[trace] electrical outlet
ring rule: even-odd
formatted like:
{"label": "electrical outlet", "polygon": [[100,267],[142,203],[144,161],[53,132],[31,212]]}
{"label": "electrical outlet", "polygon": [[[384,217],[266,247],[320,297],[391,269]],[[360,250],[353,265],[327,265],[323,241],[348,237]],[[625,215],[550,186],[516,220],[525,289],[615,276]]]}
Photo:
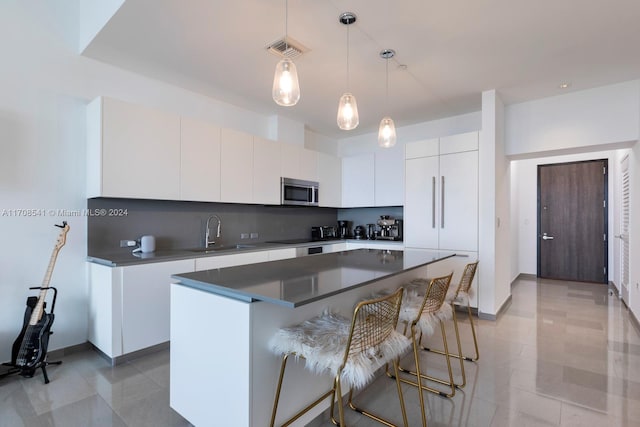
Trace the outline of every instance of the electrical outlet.
{"label": "electrical outlet", "polygon": [[241,239],[248,239],[249,237],[249,233],[241,233],[240,238]]}
{"label": "electrical outlet", "polygon": [[254,232],[250,234],[250,238],[253,239],[257,239],[259,236],[257,232]]}

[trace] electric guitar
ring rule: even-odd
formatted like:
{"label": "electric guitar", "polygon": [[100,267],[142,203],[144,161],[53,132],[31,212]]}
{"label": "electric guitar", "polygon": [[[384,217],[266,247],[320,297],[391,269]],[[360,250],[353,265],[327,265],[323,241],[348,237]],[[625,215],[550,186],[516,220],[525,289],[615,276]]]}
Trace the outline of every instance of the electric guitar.
{"label": "electric guitar", "polygon": [[62,229],[56,241],[36,303],[32,304],[34,297],[28,298],[23,327],[12,348],[12,354],[11,365],[21,369],[23,376],[32,376],[35,370],[46,356],[51,326],[54,320],[54,314],[44,312],[45,299],[58,253],[66,242],[66,236],[70,228],[65,220],[62,225],[55,225]]}

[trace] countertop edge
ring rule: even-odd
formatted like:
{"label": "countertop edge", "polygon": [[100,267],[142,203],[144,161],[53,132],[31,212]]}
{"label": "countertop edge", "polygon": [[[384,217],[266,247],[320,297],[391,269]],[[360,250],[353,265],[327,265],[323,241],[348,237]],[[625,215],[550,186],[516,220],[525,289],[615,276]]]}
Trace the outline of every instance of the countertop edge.
{"label": "countertop edge", "polygon": [[[257,243],[255,247],[249,248],[222,249],[211,253],[201,253],[186,249],[180,249],[165,251],[159,251],[148,255],[142,254],[139,256],[128,254],[136,258],[125,260],[118,260],[115,258],[127,256],[127,253],[109,255],[111,254],[99,255],[91,255],[86,257],[86,262],[111,267],[120,267],[180,260],[212,257],[245,253],[268,251],[280,249],[310,247],[321,245],[326,245],[346,243],[360,243],[381,244],[393,247],[405,245],[403,241],[381,240],[349,239],[343,240],[332,240],[308,242],[295,244],[261,243]],[[159,253],[164,255],[157,255]]]}
{"label": "countertop edge", "polygon": [[201,281],[184,277],[180,274],[171,275],[175,285],[184,286],[197,289],[211,294],[223,296],[232,299],[249,303],[260,301],[292,308],[296,308],[336,295],[355,289],[380,280],[385,279],[419,268],[456,256],[455,252],[444,251],[448,252],[436,260],[430,260],[426,262],[394,272],[355,284],[323,295],[314,297],[301,301],[294,302],[266,297],[262,295],[249,293],[234,289],[221,285],[210,283],[205,283]]}

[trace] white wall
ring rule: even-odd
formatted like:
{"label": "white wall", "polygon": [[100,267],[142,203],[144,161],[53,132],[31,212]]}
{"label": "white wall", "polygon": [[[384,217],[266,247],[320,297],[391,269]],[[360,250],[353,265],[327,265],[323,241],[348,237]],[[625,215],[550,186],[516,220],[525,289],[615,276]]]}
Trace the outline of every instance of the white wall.
{"label": "white wall", "polygon": [[[577,149],[584,150],[606,144],[636,141],[640,132],[638,117],[640,117],[640,80],[626,82],[567,94],[508,106],[506,110],[506,154],[512,156],[535,153],[552,152],[559,154],[564,150]],[[607,150],[602,146],[599,150]]]}
{"label": "white wall", "polygon": [[609,269],[609,279],[613,281],[614,267],[614,244],[613,237],[615,233],[614,222],[617,215],[615,208],[615,188],[618,163],[616,150],[571,155],[543,157],[514,161],[513,185],[517,190],[515,194],[516,211],[512,213],[514,225],[516,226],[519,239],[517,247],[518,261],[518,273],[536,274],[537,270],[537,165],[599,159],[607,159],[609,164],[608,183],[609,204],[608,209],[609,257],[610,262]]}
{"label": "white wall", "polygon": [[[46,214],[49,209],[79,210],[86,207],[85,184],[85,105],[97,96],[103,95],[210,121],[267,138],[270,131],[270,118],[77,55],[77,45],[70,44],[68,36],[61,27],[52,23],[46,7],[33,6],[24,2],[4,2],[0,8],[0,26],[5,37],[0,37],[0,47],[3,57],[0,73],[0,212],[0,228],[3,234],[0,257],[0,362],[9,360],[11,345],[21,327],[26,297],[31,294],[26,288],[41,284],[58,231],[53,224],[68,220],[71,227],[66,245],[61,251],[50,283],[60,289],[53,334],[50,344],[50,350],[86,342],[87,336],[86,218]],[[44,209],[45,215],[32,217],[9,215],[15,209]],[[304,127],[289,126],[298,130]]]}
{"label": "white wall", "polygon": [[640,217],[640,142],[637,142],[633,147],[630,157],[630,179],[631,185],[630,204],[630,262],[629,305],[634,314],[636,319],[640,319],[640,264],[638,261],[640,258],[640,221],[638,220]]}

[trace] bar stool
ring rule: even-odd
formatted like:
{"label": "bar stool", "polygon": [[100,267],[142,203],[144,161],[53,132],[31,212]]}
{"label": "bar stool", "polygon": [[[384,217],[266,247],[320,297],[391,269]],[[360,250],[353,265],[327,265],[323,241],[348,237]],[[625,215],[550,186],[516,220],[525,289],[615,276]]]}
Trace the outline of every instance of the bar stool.
{"label": "bar stool", "polygon": [[[342,399],[342,386],[349,387],[348,404],[351,409],[390,427],[396,427],[391,422],[355,406],[352,399],[353,389],[363,387],[372,380],[377,369],[393,362],[404,425],[408,425],[403,396],[398,374],[398,359],[411,345],[408,338],[396,330],[403,292],[400,288],[392,294],[358,303],[355,309],[351,320],[328,312],[295,326],[280,329],[269,342],[270,350],[282,357],[280,372],[273,407],[270,426],[274,426],[287,361],[290,355],[305,359],[305,368],[317,374],[330,373],[334,378],[333,387],[312,403],[297,413],[281,426],[287,426],[331,395],[331,420],[335,425],[345,426]],[[334,418],[334,407],[336,399],[338,402],[339,421]]]}
{"label": "bar stool", "polygon": [[[444,303],[453,273],[449,275],[431,279],[423,296],[420,295],[420,290],[414,287],[407,289],[398,320],[404,324],[404,334],[406,335],[409,328],[412,341],[416,372],[399,367],[400,371],[416,376],[416,382],[401,377],[401,381],[417,387],[422,414],[422,425],[426,427],[426,415],[423,392],[425,390],[447,397],[453,397],[455,393],[455,386],[444,325],[444,321],[450,319],[452,315],[451,305]],[[440,325],[449,377],[449,382],[422,374],[419,353],[421,340],[423,335],[434,335],[436,324]],[[423,384],[422,380],[429,380],[450,386],[450,394]]]}
{"label": "bar stool", "polygon": [[[466,305],[470,325],[475,349],[475,356],[473,357],[460,354],[450,354],[451,357],[462,358],[467,361],[477,361],[479,358],[479,348],[470,305],[470,299],[469,292],[476,273],[479,261],[467,264],[464,270],[457,288],[450,288],[447,294],[446,301],[454,307],[453,314],[454,327],[458,342],[460,342],[457,318],[455,314],[455,309],[454,305]],[[440,354],[444,354],[442,350],[428,348],[422,347],[423,350]]]}

